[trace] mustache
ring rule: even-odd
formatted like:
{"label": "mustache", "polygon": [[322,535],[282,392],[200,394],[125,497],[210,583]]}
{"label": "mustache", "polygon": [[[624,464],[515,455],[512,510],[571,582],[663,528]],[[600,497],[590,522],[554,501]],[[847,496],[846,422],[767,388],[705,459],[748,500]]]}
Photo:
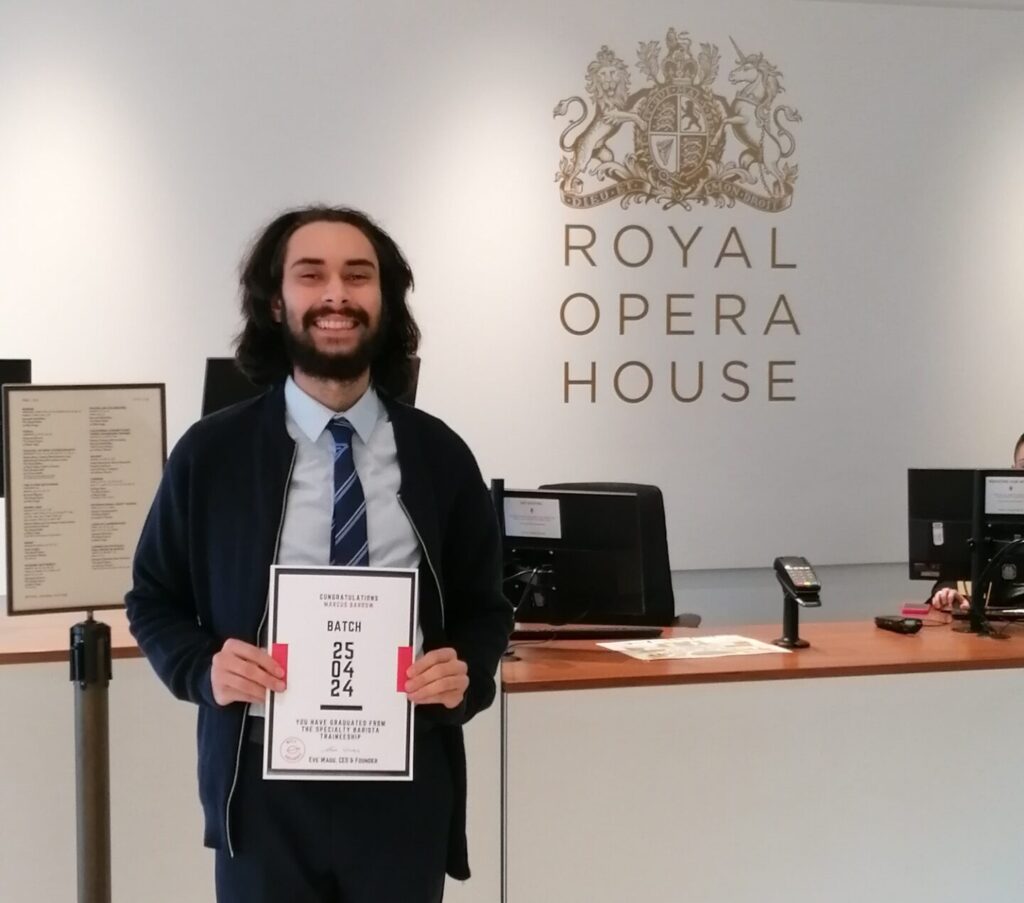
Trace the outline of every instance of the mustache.
{"label": "mustache", "polygon": [[346,306],[340,309],[333,307],[324,306],[307,311],[302,318],[302,327],[308,329],[312,327],[316,319],[333,314],[340,314],[352,318],[364,327],[369,327],[369,316],[362,308],[351,306]]}

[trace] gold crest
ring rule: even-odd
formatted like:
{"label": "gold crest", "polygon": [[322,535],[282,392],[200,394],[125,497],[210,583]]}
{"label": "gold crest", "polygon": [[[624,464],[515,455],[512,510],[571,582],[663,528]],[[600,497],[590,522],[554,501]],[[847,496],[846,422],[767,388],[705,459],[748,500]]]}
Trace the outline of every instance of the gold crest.
{"label": "gold crest", "polygon": [[[790,207],[798,168],[790,159],[796,148],[795,138],[782,122],[799,122],[802,118],[795,108],[775,103],[782,90],[781,72],[760,53],[745,54],[730,37],[737,58],[726,79],[735,88],[732,99],[714,90],[721,56],[716,45],[703,42],[695,57],[688,32],[668,28],[664,50],[659,41],[639,42],[636,65],[650,84],[630,94],[630,68],[607,46],[603,46],[587,69],[585,86],[590,102],[577,95],[563,99],[555,106],[554,117],[566,116],[575,104],[581,112],[559,136],[563,153],[557,178],[563,203],[574,208],[591,208],[619,198],[622,206],[654,200],[666,209],[677,205],[689,210],[693,203],[732,207],[737,201],[766,212],[778,212]],[[633,149],[618,159],[609,144],[625,126],[633,129]]]}

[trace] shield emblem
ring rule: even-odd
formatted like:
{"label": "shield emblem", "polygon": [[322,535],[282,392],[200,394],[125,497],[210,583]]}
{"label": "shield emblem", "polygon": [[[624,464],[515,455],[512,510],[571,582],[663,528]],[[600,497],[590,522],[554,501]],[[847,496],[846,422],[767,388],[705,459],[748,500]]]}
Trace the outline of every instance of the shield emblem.
{"label": "shield emblem", "polygon": [[671,86],[652,106],[647,117],[648,127],[647,138],[650,157],[655,166],[675,181],[686,182],[701,169],[707,155],[709,142],[708,120],[702,103],[703,98],[698,90],[681,86]]}

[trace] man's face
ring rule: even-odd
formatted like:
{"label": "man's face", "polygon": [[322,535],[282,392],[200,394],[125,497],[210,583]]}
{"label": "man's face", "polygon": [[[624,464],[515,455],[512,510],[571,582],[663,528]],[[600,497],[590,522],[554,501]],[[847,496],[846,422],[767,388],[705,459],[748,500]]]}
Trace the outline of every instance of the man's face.
{"label": "man's face", "polygon": [[1024,444],[1021,444],[1015,451],[1013,469],[1024,470]]}
{"label": "man's face", "polygon": [[310,376],[343,381],[356,379],[367,371],[377,350],[382,309],[379,263],[372,244],[359,229],[346,223],[320,221],[304,225],[295,231],[289,240],[286,250],[280,300],[274,307],[275,318],[283,322],[285,346],[293,365]]}

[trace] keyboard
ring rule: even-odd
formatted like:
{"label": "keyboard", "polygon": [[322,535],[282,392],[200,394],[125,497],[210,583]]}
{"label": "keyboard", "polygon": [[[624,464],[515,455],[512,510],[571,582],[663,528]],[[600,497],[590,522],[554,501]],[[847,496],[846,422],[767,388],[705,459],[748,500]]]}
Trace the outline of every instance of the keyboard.
{"label": "keyboard", "polygon": [[[1003,621],[1024,622],[1024,608],[1009,608],[1005,609],[991,608],[985,611],[984,615],[986,620],[999,621]],[[957,610],[953,612],[953,620],[965,621],[970,618],[970,611]]]}
{"label": "keyboard", "polygon": [[531,640],[623,640],[661,638],[662,628],[643,625],[605,625],[570,624],[556,626],[536,625],[525,627],[517,627],[513,630],[510,638],[511,642]]}

